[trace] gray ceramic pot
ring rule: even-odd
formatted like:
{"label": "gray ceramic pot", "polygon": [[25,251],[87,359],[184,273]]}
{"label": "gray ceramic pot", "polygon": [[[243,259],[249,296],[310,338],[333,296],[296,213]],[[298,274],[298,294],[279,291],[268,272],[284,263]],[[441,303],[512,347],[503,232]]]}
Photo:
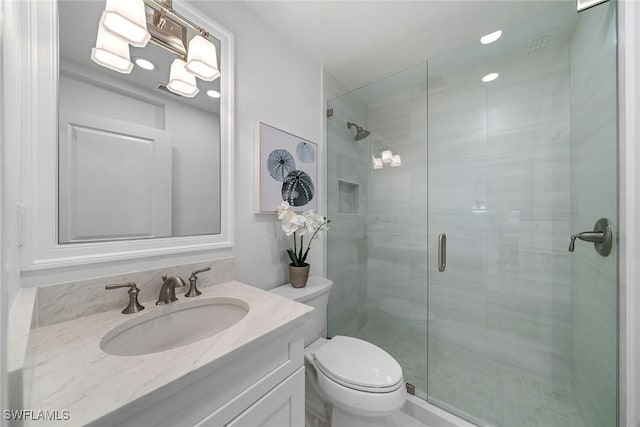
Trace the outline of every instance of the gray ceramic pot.
{"label": "gray ceramic pot", "polygon": [[289,264],[289,268],[290,282],[294,288],[301,288],[306,286],[309,275],[310,265],[306,264],[303,266],[298,267],[291,264]]}

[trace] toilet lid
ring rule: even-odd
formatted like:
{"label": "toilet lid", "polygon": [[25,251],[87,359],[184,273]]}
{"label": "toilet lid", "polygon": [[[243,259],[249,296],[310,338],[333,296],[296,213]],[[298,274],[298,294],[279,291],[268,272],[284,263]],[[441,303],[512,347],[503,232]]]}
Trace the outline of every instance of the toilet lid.
{"label": "toilet lid", "polygon": [[350,337],[336,336],[314,353],[314,358],[319,369],[326,375],[335,381],[347,387],[365,391],[388,392],[395,390],[402,385],[402,369],[396,360],[384,350],[368,342]]}

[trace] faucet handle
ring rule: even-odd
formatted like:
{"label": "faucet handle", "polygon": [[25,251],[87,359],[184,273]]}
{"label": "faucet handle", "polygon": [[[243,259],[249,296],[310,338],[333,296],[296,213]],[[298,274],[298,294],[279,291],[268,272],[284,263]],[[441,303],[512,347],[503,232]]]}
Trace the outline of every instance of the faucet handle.
{"label": "faucet handle", "polygon": [[587,231],[571,235],[570,238],[569,252],[574,252],[576,240],[577,239],[584,241],[593,243],[597,253],[604,257],[608,256],[611,250],[613,241],[613,228],[610,222],[607,218],[601,218],[595,223],[593,231]]}
{"label": "faucet handle", "polygon": [[188,280],[190,285],[189,290],[185,293],[185,297],[193,297],[201,295],[201,293],[197,288],[196,286],[197,282],[197,275],[203,272],[210,271],[212,267],[205,267],[205,268],[193,271],[190,276]]}
{"label": "faucet handle", "polygon": [[130,288],[128,292],[130,297],[129,304],[122,311],[123,314],[129,314],[138,312],[144,310],[145,307],[141,305],[138,301],[138,296],[140,291],[134,282],[128,282],[123,284],[110,284],[105,286],[105,290],[110,290],[127,287]]}

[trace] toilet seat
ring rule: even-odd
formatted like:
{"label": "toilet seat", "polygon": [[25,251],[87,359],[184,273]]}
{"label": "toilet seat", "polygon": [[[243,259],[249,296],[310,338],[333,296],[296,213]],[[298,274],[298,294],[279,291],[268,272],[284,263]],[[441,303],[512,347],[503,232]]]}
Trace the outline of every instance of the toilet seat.
{"label": "toilet seat", "polygon": [[389,393],[399,389],[403,384],[402,369],[396,360],[384,350],[368,342],[356,338],[341,336],[335,336],[311,354],[319,371],[333,381],[343,386],[351,389],[369,393]]}

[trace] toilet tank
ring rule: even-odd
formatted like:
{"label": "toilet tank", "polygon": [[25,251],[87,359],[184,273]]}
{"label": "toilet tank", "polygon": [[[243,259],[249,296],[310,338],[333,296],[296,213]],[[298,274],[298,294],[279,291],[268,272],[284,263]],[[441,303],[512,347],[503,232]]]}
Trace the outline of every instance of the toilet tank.
{"label": "toilet tank", "polygon": [[294,288],[289,284],[277,287],[269,291],[286,298],[311,306],[315,309],[307,314],[304,320],[304,343],[305,347],[319,337],[326,337],[327,313],[327,309],[329,294],[333,282],[329,279],[317,276],[313,276],[308,279],[307,285],[303,288]]}

